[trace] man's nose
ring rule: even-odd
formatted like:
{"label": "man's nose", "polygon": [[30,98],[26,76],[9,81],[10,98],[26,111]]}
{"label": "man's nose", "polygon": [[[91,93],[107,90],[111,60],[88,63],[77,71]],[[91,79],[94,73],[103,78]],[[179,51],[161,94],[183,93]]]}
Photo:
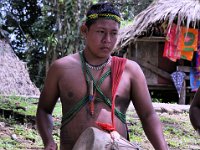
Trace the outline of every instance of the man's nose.
{"label": "man's nose", "polygon": [[111,35],[109,33],[105,33],[103,41],[108,43],[111,42]]}

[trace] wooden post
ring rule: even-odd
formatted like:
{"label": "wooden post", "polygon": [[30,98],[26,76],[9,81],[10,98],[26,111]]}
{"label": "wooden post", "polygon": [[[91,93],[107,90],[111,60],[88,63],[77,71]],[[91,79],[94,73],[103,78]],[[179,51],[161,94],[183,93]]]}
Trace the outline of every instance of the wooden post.
{"label": "wooden post", "polygon": [[180,95],[179,100],[178,104],[179,103],[180,104],[184,104],[185,106],[186,102],[186,82],[184,79],[183,84]]}

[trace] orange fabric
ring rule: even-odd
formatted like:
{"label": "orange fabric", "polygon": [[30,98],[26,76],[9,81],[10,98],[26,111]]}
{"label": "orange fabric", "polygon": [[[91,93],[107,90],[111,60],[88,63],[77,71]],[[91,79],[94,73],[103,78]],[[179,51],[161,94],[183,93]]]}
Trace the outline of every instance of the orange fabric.
{"label": "orange fabric", "polygon": [[178,45],[178,49],[180,49],[182,51],[197,51],[198,34],[198,29],[189,28],[183,27],[181,27],[181,31],[179,37]]}
{"label": "orange fabric", "polygon": [[115,114],[115,103],[116,93],[122,74],[125,67],[126,61],[128,59],[122,58],[121,58],[113,56],[112,58],[111,71],[112,87],[112,99],[111,116],[112,124],[103,123],[99,122],[96,122],[98,126],[100,126],[102,129],[110,132],[115,130],[115,122],[114,118]]}
{"label": "orange fabric", "polygon": [[191,61],[192,60],[194,51],[197,51],[198,35],[198,30],[196,29],[191,28],[181,27],[181,32],[179,36],[178,46],[177,47],[181,52],[181,58],[184,59]]}
{"label": "orange fabric", "polygon": [[193,51],[188,51],[190,52],[186,51],[181,51],[181,58],[187,60],[191,61],[193,57],[194,53]]}
{"label": "orange fabric", "polygon": [[177,26],[176,24],[172,24],[171,28],[169,28],[167,34],[165,43],[163,56],[168,58],[173,61],[177,61],[176,60],[181,58],[184,59],[191,61],[192,60],[194,51],[197,51],[198,39],[198,29],[189,28],[183,27],[177,28]]}
{"label": "orange fabric", "polygon": [[180,59],[181,53],[179,49],[177,49],[178,38],[179,30],[178,31],[177,26],[176,24],[172,24],[171,28],[169,28],[167,34],[165,43],[163,56],[168,58],[169,59],[173,61],[177,61],[175,60]]}
{"label": "orange fabric", "polygon": [[96,124],[102,128],[102,129],[110,132],[115,130],[115,127],[114,129],[113,125],[105,123],[100,122],[96,122]]}

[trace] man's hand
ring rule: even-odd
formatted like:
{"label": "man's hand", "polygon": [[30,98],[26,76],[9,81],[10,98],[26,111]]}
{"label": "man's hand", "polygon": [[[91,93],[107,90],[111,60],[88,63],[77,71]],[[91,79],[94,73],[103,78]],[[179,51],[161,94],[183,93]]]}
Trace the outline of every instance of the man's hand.
{"label": "man's hand", "polygon": [[44,150],[57,150],[58,148],[57,149],[57,144],[55,143],[51,143],[45,147]]}

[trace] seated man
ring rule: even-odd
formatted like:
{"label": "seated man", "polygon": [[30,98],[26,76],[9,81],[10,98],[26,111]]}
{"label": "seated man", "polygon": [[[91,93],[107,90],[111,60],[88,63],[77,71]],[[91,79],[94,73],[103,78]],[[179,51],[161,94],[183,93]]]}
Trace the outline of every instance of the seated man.
{"label": "seated man", "polygon": [[197,131],[200,136],[200,88],[198,88],[198,90],[195,95],[191,104],[189,112],[190,119],[191,123],[196,131]]}
{"label": "seated man", "polygon": [[167,150],[167,145],[163,136],[161,123],[153,108],[150,95],[148,90],[144,74],[139,66],[136,62],[122,58],[116,57],[112,57],[111,54],[117,41],[121,18],[118,10],[110,3],[99,3],[92,6],[87,12],[86,21],[80,28],[85,40],[85,48],[77,53],[64,57],[55,61],[50,68],[39,101],[37,113],[37,126],[46,150],[56,149],[56,145],[53,138],[52,133],[53,126],[52,123],[52,112],[59,97],[62,104],[62,112],[63,116],[60,134],[60,150],[71,150],[79,137],[88,127],[94,127],[109,132],[116,131],[127,140],[128,138],[125,114],[130,103],[132,101],[139,117],[141,120],[144,131],[155,149],[160,150]]}

